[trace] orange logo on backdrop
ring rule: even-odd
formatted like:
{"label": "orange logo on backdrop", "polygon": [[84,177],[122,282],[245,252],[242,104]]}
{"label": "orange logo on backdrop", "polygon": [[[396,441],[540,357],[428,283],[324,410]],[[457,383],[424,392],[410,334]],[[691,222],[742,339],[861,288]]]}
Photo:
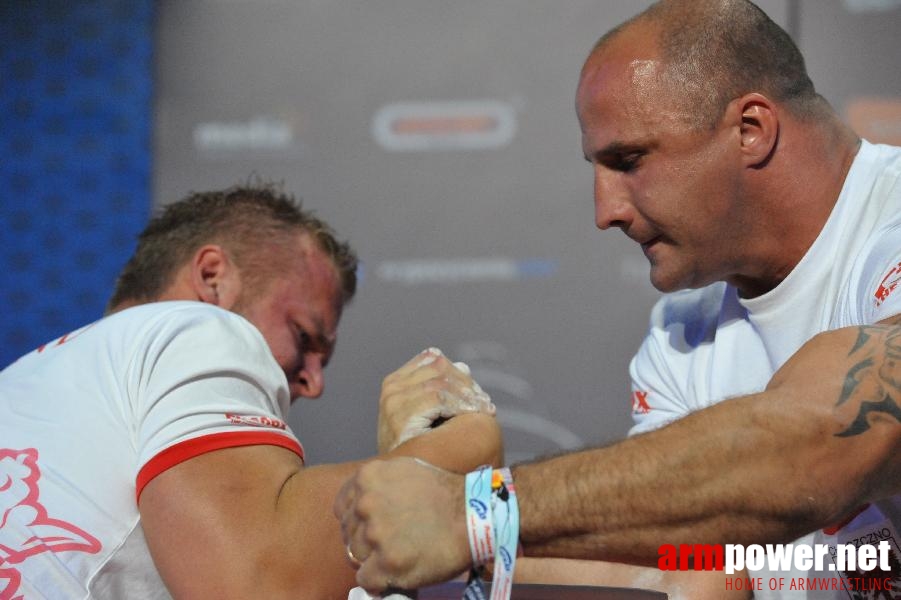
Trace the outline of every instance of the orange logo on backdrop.
{"label": "orange logo on backdrop", "polygon": [[509,144],[516,132],[517,118],[515,106],[507,102],[491,100],[416,102],[397,102],[382,106],[373,117],[370,129],[376,141],[385,149],[391,151],[467,150],[500,148]]}
{"label": "orange logo on backdrop", "polygon": [[439,117],[417,117],[399,118],[391,124],[392,130],[398,134],[459,134],[467,132],[481,133],[494,131],[498,126],[497,119],[489,116],[475,116]]}
{"label": "orange logo on backdrop", "polygon": [[847,107],[847,113],[849,124],[853,127],[857,134],[871,142],[901,145],[901,98],[887,98],[862,97],[851,100]]}

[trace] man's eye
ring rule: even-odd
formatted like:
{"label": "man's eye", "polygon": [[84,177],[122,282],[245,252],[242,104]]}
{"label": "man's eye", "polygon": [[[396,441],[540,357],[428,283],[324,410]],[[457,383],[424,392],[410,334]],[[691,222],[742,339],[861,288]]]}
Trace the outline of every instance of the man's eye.
{"label": "man's eye", "polygon": [[310,348],[312,343],[312,339],[310,335],[304,330],[298,327],[298,334],[297,334],[299,345],[304,349]]}
{"label": "man's eye", "polygon": [[623,172],[628,172],[632,171],[638,167],[644,154],[640,152],[636,152],[618,156],[613,165],[612,166],[617,170]]}
{"label": "man's eye", "polygon": [[607,153],[601,157],[600,162],[608,169],[625,173],[630,172],[638,168],[641,164],[646,153],[644,150],[637,150],[621,151]]}

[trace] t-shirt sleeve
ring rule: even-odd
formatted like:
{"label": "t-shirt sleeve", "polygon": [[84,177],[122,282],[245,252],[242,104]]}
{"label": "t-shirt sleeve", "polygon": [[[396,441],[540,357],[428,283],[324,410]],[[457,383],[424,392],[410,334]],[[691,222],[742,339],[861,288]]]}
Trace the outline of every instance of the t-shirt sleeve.
{"label": "t-shirt sleeve", "polygon": [[901,215],[876,232],[864,250],[863,260],[859,261],[858,288],[858,298],[862,298],[862,322],[871,324],[880,322],[901,313]]}
{"label": "t-shirt sleeve", "polygon": [[654,430],[688,414],[690,410],[685,400],[674,371],[674,357],[669,357],[667,350],[669,343],[667,339],[670,334],[663,324],[664,299],[652,311],[649,331],[636,354],[630,362],[629,370],[631,381],[633,425],[628,434],[630,436]]}
{"label": "t-shirt sleeve", "polygon": [[175,310],[146,329],[146,342],[139,344],[133,368],[138,384],[133,400],[136,425],[135,434],[138,454],[137,496],[151,479],[175,465],[206,452],[229,447],[263,444],[282,446],[303,457],[302,447],[285,422],[290,399],[286,379],[259,331],[243,318],[226,311],[201,305],[194,309]]}

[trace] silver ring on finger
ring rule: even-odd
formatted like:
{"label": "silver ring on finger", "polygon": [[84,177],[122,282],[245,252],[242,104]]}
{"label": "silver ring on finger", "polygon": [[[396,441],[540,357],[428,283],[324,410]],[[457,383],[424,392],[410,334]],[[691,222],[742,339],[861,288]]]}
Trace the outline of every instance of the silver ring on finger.
{"label": "silver ring on finger", "polygon": [[351,549],[350,544],[346,544],[346,554],[348,558],[355,568],[359,568],[362,564],[362,563],[354,554]]}

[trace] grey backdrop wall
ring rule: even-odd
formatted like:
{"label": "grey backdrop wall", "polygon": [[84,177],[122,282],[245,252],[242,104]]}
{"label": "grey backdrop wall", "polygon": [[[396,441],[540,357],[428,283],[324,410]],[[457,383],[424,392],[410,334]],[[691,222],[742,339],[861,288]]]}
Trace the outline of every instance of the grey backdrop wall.
{"label": "grey backdrop wall", "polygon": [[[374,451],[378,392],[382,377],[426,346],[437,346],[457,360],[465,360],[497,403],[510,461],[620,438],[628,428],[631,404],[626,367],[646,328],[648,311],[656,298],[641,251],[618,232],[601,233],[594,229],[590,169],[582,159],[572,98],[582,60],[600,33],[648,5],[641,0],[462,0],[458,1],[372,0],[366,2],[166,0],[158,4],[154,197],[162,204],[193,190],[234,184],[253,175],[282,182],[355,244],[363,258],[359,296],[346,312],[323,399],[294,406],[291,419],[313,463],[362,457]],[[899,3],[892,0],[764,0],[759,5],[798,38],[816,84],[870,139],[901,142]]]}

